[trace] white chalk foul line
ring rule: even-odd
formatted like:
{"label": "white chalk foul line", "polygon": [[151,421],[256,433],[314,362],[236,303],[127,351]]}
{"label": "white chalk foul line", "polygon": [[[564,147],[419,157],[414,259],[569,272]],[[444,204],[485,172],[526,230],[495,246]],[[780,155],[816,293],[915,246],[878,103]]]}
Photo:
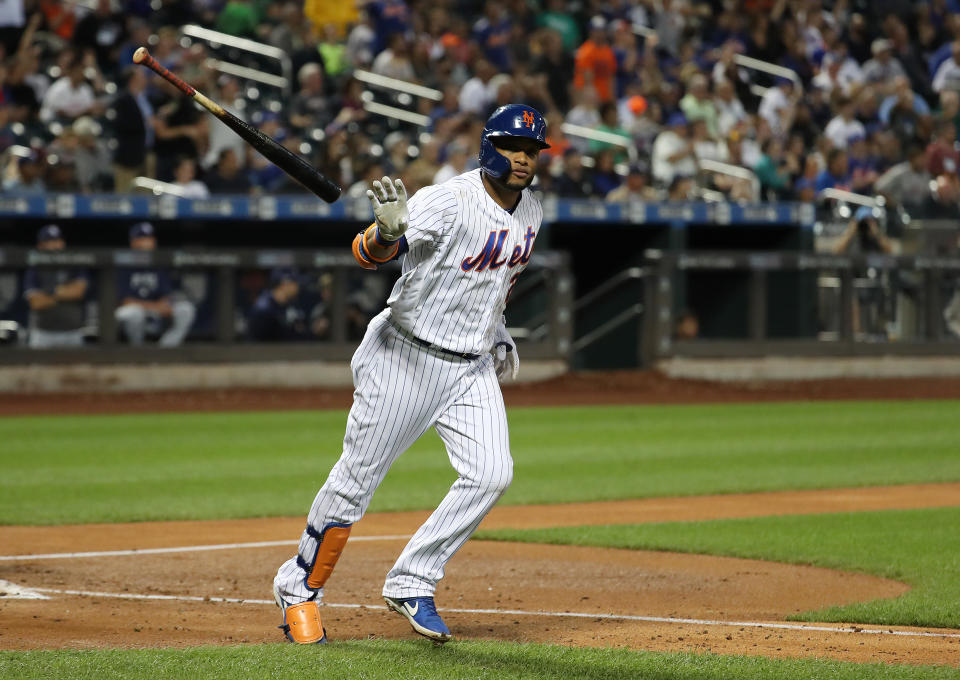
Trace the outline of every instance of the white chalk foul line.
{"label": "white chalk foul line", "polygon": [[12,582],[0,579],[0,599],[40,599],[45,600],[50,598],[40,593],[35,589],[26,588]]}
{"label": "white chalk foul line", "polygon": [[[296,541],[285,540],[283,541],[269,541],[174,547],[118,550],[105,551],[12,555],[0,555],[0,561],[21,561],[101,557],[144,555],[238,549],[290,546],[297,545]],[[364,541],[409,540],[409,535],[384,535],[382,536],[355,536],[350,538],[351,542]]]}
{"label": "white chalk foul line", "polygon": [[[439,610],[448,613],[592,619],[628,621],[651,623],[685,624],[701,626],[735,627],[875,635],[889,635],[909,637],[960,638],[960,634],[956,633],[883,629],[869,629],[858,626],[843,628],[812,625],[766,622],[740,621],[726,621],[686,618],[675,618],[620,614],[538,611],[498,609],[443,608]],[[32,588],[36,592],[55,594],[124,599],[181,601],[266,605],[277,606],[273,600],[174,595],[123,593],[44,588]],[[358,609],[387,609],[382,605],[371,605],[352,603],[324,603],[323,607]]]}

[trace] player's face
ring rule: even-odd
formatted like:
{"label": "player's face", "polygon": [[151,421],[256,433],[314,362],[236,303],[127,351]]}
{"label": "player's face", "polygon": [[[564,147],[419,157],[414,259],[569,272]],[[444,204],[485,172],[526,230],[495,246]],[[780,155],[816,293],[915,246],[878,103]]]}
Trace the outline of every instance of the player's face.
{"label": "player's face", "polygon": [[540,146],[535,140],[522,137],[503,137],[494,139],[494,147],[511,162],[511,172],[500,180],[509,190],[520,191],[529,186],[533,181],[538,165]]}

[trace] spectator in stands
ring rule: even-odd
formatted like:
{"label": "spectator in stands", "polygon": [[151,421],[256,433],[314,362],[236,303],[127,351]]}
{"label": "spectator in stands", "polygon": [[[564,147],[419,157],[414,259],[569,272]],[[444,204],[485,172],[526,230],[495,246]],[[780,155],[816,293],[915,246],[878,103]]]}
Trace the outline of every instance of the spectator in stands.
{"label": "spectator in stands", "polygon": [[680,175],[678,174],[673,177],[668,188],[666,200],[676,202],[682,202],[691,200],[695,185],[694,176]]}
{"label": "spectator in stands", "polygon": [[472,33],[474,39],[486,58],[501,72],[509,71],[511,66],[510,44],[512,28],[511,18],[499,0],[487,0],[484,5],[484,14],[473,26]]}
{"label": "spectator in stands", "polygon": [[312,334],[306,322],[304,312],[297,307],[296,303],[300,290],[300,277],[296,269],[274,269],[270,275],[268,288],[261,293],[254,304],[247,319],[247,333],[250,340],[262,342],[290,341],[308,339]]}
{"label": "spectator in stands", "polygon": [[688,86],[688,93],[680,100],[680,108],[689,122],[694,123],[701,120],[705,121],[707,134],[710,138],[715,139],[719,136],[718,114],[714,103],[710,96],[707,77],[702,74],[698,73],[691,77]]}
{"label": "spectator in stands", "polygon": [[490,82],[496,74],[495,68],[488,60],[480,58],[475,63],[473,77],[466,81],[460,91],[459,102],[459,110],[481,117],[488,111],[496,96],[496,92],[489,87]]}
{"label": "spectator in stands", "polygon": [[553,190],[558,196],[568,198],[586,198],[592,194],[592,183],[582,163],[582,156],[576,149],[570,148],[564,153],[561,173],[552,180]]}
{"label": "spectator in stands", "polygon": [[[541,53],[534,63],[532,71],[546,76],[546,86],[555,107],[563,111],[569,110],[571,101],[570,92],[570,79],[569,75],[574,69],[574,59],[570,51],[564,50],[564,39],[559,32],[547,30],[540,33]],[[553,0],[555,5],[563,0]]]}
{"label": "spectator in stands", "polygon": [[[597,105],[597,99],[595,91],[591,88],[585,88],[573,92],[573,98],[576,104],[566,115],[565,122],[574,125],[590,128],[596,128],[602,121]],[[577,135],[572,135],[571,144],[582,153],[589,149],[589,138]]]}
{"label": "spectator in stands", "polygon": [[736,95],[736,91],[731,81],[725,79],[716,84],[715,89],[714,105],[717,113],[717,128],[720,136],[726,137],[736,125],[747,118],[747,114],[743,105]]}
{"label": "spectator in stands", "polygon": [[156,171],[157,179],[170,182],[174,175],[174,171],[181,158],[199,159],[209,145],[209,115],[199,110],[191,98],[179,96],[179,91],[171,90],[165,85],[172,96],[172,100],[160,108],[153,120],[156,140]]}
{"label": "spectator in stands", "polygon": [[595,156],[595,163],[591,177],[592,183],[591,195],[594,196],[604,197],[622,184],[623,179],[616,171],[616,160],[614,148],[608,148],[600,151]]}
{"label": "spectator in stands", "polygon": [[319,126],[326,121],[329,116],[330,101],[326,94],[322,68],[317,63],[309,62],[300,68],[298,75],[300,90],[293,98],[290,111],[290,120],[293,127],[304,129],[312,129]]}
{"label": "spectator in stands", "polygon": [[795,91],[794,85],[791,79],[783,77],[778,77],[774,87],[768,88],[761,100],[758,112],[768,123],[773,134],[780,136],[785,135],[790,129],[793,123],[798,96]]}
{"label": "spectator in stands", "polygon": [[78,193],[81,189],[78,178],[75,158],[72,153],[65,152],[61,154],[49,153],[46,158],[47,164],[45,179],[47,190],[53,193]]}
{"label": "spectator in stands", "polygon": [[907,149],[907,160],[893,166],[877,179],[875,186],[877,192],[886,196],[895,205],[903,205],[909,208],[917,208],[923,206],[930,198],[930,183],[932,176],[927,169],[926,151],[918,145],[913,145]]}
{"label": "spectator in stands", "polygon": [[930,115],[930,109],[925,100],[911,89],[909,80],[905,77],[898,77],[892,85],[892,92],[882,102],[879,108],[879,117],[881,122],[890,127],[903,143],[911,142],[921,134],[920,127],[925,124],[922,119]]}
{"label": "spectator in stands", "polygon": [[[158,343],[160,347],[172,347],[181,345],[188,333],[196,315],[196,307],[182,293],[175,291],[169,272],[158,268],[119,269],[117,277],[117,293],[120,304],[115,311],[115,317],[129,343],[136,346],[142,345],[148,336],[159,336]],[[154,227],[150,222],[141,222],[132,226],[129,233],[129,246],[131,250],[152,252],[157,245]]]}
{"label": "spectator in stands", "polygon": [[60,157],[71,157],[75,165],[76,179],[81,191],[87,193],[95,191],[109,191],[113,186],[111,155],[105,143],[99,138],[102,130],[99,124],[87,115],[79,118],[57,138],[49,148],[50,154]]}
{"label": "spectator in stands", "polygon": [[[29,333],[29,346],[35,348],[78,347],[84,344],[83,328],[85,321],[85,298],[88,286],[88,277],[85,271],[77,269],[34,267],[26,271],[23,284],[25,298],[30,308]],[[38,233],[37,250],[49,252],[63,251],[66,245],[62,232],[56,224],[44,226]]]}
{"label": "spectator in stands", "polygon": [[936,178],[942,176],[950,176],[955,178],[960,168],[960,155],[956,148],[956,129],[952,120],[944,120],[937,124],[933,140],[927,148],[927,170]]}
{"label": "spectator in stands", "polygon": [[114,103],[115,118],[114,125],[117,142],[114,152],[114,183],[115,191],[122,193],[130,191],[133,181],[137,176],[154,175],[155,160],[152,151],[156,137],[154,126],[154,109],[146,94],[147,80],[145,69],[137,66],[129,66],[123,73],[125,84],[124,91]]}
{"label": "spectator in stands", "polygon": [[467,170],[468,150],[466,145],[456,140],[448,146],[446,152],[446,161],[439,169],[433,178],[432,184],[440,184],[457,175],[461,174]]}
{"label": "spectator in stands", "polygon": [[410,47],[403,33],[394,33],[389,40],[389,47],[378,54],[372,64],[371,71],[380,75],[407,81],[413,81],[417,79],[411,59],[411,52]]}
{"label": "spectator in stands", "polygon": [[834,148],[827,154],[826,168],[817,175],[814,188],[817,196],[825,189],[832,188],[844,190],[850,190],[850,183],[849,164],[847,152],[840,148]]}
{"label": "spectator in stands", "polygon": [[823,58],[820,71],[812,80],[811,86],[828,94],[838,93],[845,97],[852,96],[855,88],[859,88],[863,82],[862,72],[852,59],[848,58],[844,60],[840,55],[832,53],[826,53]]}
{"label": "spectator in stands", "polygon": [[216,166],[206,176],[205,182],[211,194],[250,194],[252,187],[251,182],[240,166],[236,150],[232,148],[223,148],[221,152]]}
{"label": "spectator in stands", "polygon": [[98,0],[94,11],[87,13],[77,24],[74,34],[74,44],[83,49],[93,50],[101,70],[108,73],[113,71],[117,63],[117,48],[124,41],[126,30],[123,14],[114,11],[112,0]]}
{"label": "spectator in stands", "polygon": [[14,175],[3,180],[3,188],[5,192],[35,195],[43,195],[46,191],[46,185],[44,179],[45,164],[44,160],[38,152],[30,149],[24,149],[16,158],[16,171]]}
{"label": "spectator in stands", "polygon": [[879,38],[872,41],[871,48],[872,58],[865,63],[862,70],[865,83],[879,87],[883,91],[887,91],[895,78],[900,77],[906,77],[906,73],[899,61],[893,55],[893,43],[885,38]]}
{"label": "spectator in stands", "polygon": [[[622,138],[625,144],[632,144],[632,137],[620,124],[617,105],[613,101],[603,103],[599,110],[601,121],[596,127],[597,131],[616,136]],[[608,149],[615,151],[615,162],[623,162],[627,157],[626,147],[605,141],[589,140],[588,147],[591,153],[595,154]]]}
{"label": "spectator in stands", "polygon": [[75,55],[67,67],[66,74],[53,83],[46,92],[41,103],[40,117],[45,123],[58,119],[70,121],[83,115],[99,115],[105,108],[103,104],[97,101],[93,89],[86,79],[84,72],[85,68],[83,60],[79,55]]}
{"label": "spectator in stands", "polygon": [[871,155],[866,137],[851,137],[848,153],[848,168],[850,176],[850,184],[851,190],[857,193],[866,194],[872,193],[873,184],[879,176],[879,164],[877,158]]}
{"label": "spectator in stands", "polygon": [[589,22],[589,38],[576,50],[574,73],[574,86],[578,91],[588,87],[593,89],[599,102],[611,101],[614,97],[614,79],[617,69],[617,61],[610,44],[607,20],[601,15],[595,15]]}
{"label": "spectator in stands", "polygon": [[[237,165],[242,168],[246,166],[247,153],[250,147],[239,135],[218,119],[212,118],[210,122],[208,147],[202,162],[203,168],[209,168],[218,162],[224,149],[234,149]],[[223,74],[217,80],[218,91],[216,97],[217,102],[231,113],[242,120],[248,123],[247,103],[242,95],[239,81],[231,75]]]}
{"label": "spectator in stands", "polygon": [[763,143],[761,159],[753,168],[760,182],[764,199],[770,192],[777,200],[784,200],[790,198],[794,177],[800,170],[794,157],[785,155],[782,141],[778,138],[770,138]]}
{"label": "spectator in stands", "polygon": [[174,169],[174,179],[173,184],[180,188],[182,197],[193,199],[205,199],[209,198],[210,192],[207,186],[197,178],[197,165],[194,158],[187,156],[183,156],[177,162]]}
{"label": "spectator in stands", "polygon": [[[560,49],[566,53],[572,53],[581,42],[580,28],[567,9],[565,0],[547,0],[545,9],[537,16],[537,25],[551,30],[547,32],[560,38]],[[561,103],[554,101],[559,105]]]}
{"label": "spectator in stands", "polygon": [[228,0],[218,14],[216,29],[221,32],[244,38],[256,39],[257,28],[262,19],[260,5],[247,0]]}
{"label": "spectator in stands", "polygon": [[669,187],[677,175],[691,177],[697,172],[696,158],[693,145],[689,137],[688,124],[685,116],[678,112],[671,115],[667,122],[666,129],[658,135],[654,143],[651,158],[653,179],[663,187]]}
{"label": "spectator in stands", "polygon": [[951,44],[951,56],[940,64],[935,73],[932,84],[932,88],[935,92],[940,93],[948,90],[955,91],[960,91],[960,39]]}
{"label": "spectator in stands", "polygon": [[609,192],[604,199],[608,202],[628,202],[632,200],[647,201],[659,201],[659,194],[650,184],[650,178],[649,171],[646,165],[639,163],[630,164],[629,170],[624,182],[618,187]]}
{"label": "spectator in stands", "polygon": [[856,103],[851,99],[843,98],[838,101],[838,113],[826,126],[824,134],[836,149],[846,149],[853,137],[866,137],[866,130],[863,124],[855,116]]}

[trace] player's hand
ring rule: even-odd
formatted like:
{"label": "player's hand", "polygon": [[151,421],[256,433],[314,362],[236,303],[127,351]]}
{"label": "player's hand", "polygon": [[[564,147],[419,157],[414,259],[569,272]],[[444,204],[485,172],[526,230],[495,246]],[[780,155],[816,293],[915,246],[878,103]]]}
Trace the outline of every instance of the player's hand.
{"label": "player's hand", "polygon": [[508,379],[515,380],[519,370],[519,358],[515,343],[502,322],[496,330],[493,354],[495,369],[498,379],[502,382]]}
{"label": "player's hand", "polygon": [[392,180],[385,176],[380,180],[372,182],[372,190],[367,190],[366,194],[372,205],[379,233],[382,239],[389,241],[394,241],[400,238],[405,232],[408,226],[407,194],[401,179]]}

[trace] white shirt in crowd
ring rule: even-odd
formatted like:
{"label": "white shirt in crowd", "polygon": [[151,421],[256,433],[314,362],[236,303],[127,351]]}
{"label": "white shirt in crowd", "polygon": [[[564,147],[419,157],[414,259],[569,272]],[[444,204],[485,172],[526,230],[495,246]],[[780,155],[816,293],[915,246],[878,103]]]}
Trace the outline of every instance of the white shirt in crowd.
{"label": "white shirt in crowd", "polygon": [[48,122],[60,116],[71,118],[76,118],[88,112],[96,101],[92,87],[84,81],[75,89],[70,78],[65,75],[53,83],[46,92],[41,103],[40,118],[43,122]]}
{"label": "white shirt in crowd", "polygon": [[485,116],[495,100],[496,93],[492,88],[489,83],[484,83],[480,78],[475,76],[466,81],[461,89],[459,97],[459,106],[462,111],[474,114],[480,116]]}
{"label": "white shirt in crowd", "polygon": [[952,58],[948,59],[939,66],[934,76],[932,84],[933,90],[938,93],[947,90],[960,90],[960,65]]}
{"label": "white shirt in crowd", "polygon": [[202,182],[198,180],[194,180],[184,183],[175,182],[176,186],[180,187],[184,198],[195,199],[206,199],[210,197],[210,192],[206,185]]}
{"label": "white shirt in crowd", "polygon": [[651,156],[651,168],[654,179],[663,184],[668,185],[672,182],[675,176],[692,176],[696,174],[697,167],[694,155],[688,155],[674,162],[667,160],[688,145],[689,141],[671,130],[667,130],[658,135],[653,145]]}
{"label": "white shirt in crowd", "polygon": [[865,126],[856,119],[844,120],[840,114],[829,121],[824,131],[825,136],[829,139],[831,143],[835,148],[846,149],[851,138],[860,136],[865,138],[866,134]]}
{"label": "white shirt in crowd", "polygon": [[777,135],[785,134],[787,130],[783,130],[782,119],[782,112],[793,105],[781,87],[777,86],[767,89],[761,100],[758,110],[758,114],[766,120],[770,126],[772,131]]}

